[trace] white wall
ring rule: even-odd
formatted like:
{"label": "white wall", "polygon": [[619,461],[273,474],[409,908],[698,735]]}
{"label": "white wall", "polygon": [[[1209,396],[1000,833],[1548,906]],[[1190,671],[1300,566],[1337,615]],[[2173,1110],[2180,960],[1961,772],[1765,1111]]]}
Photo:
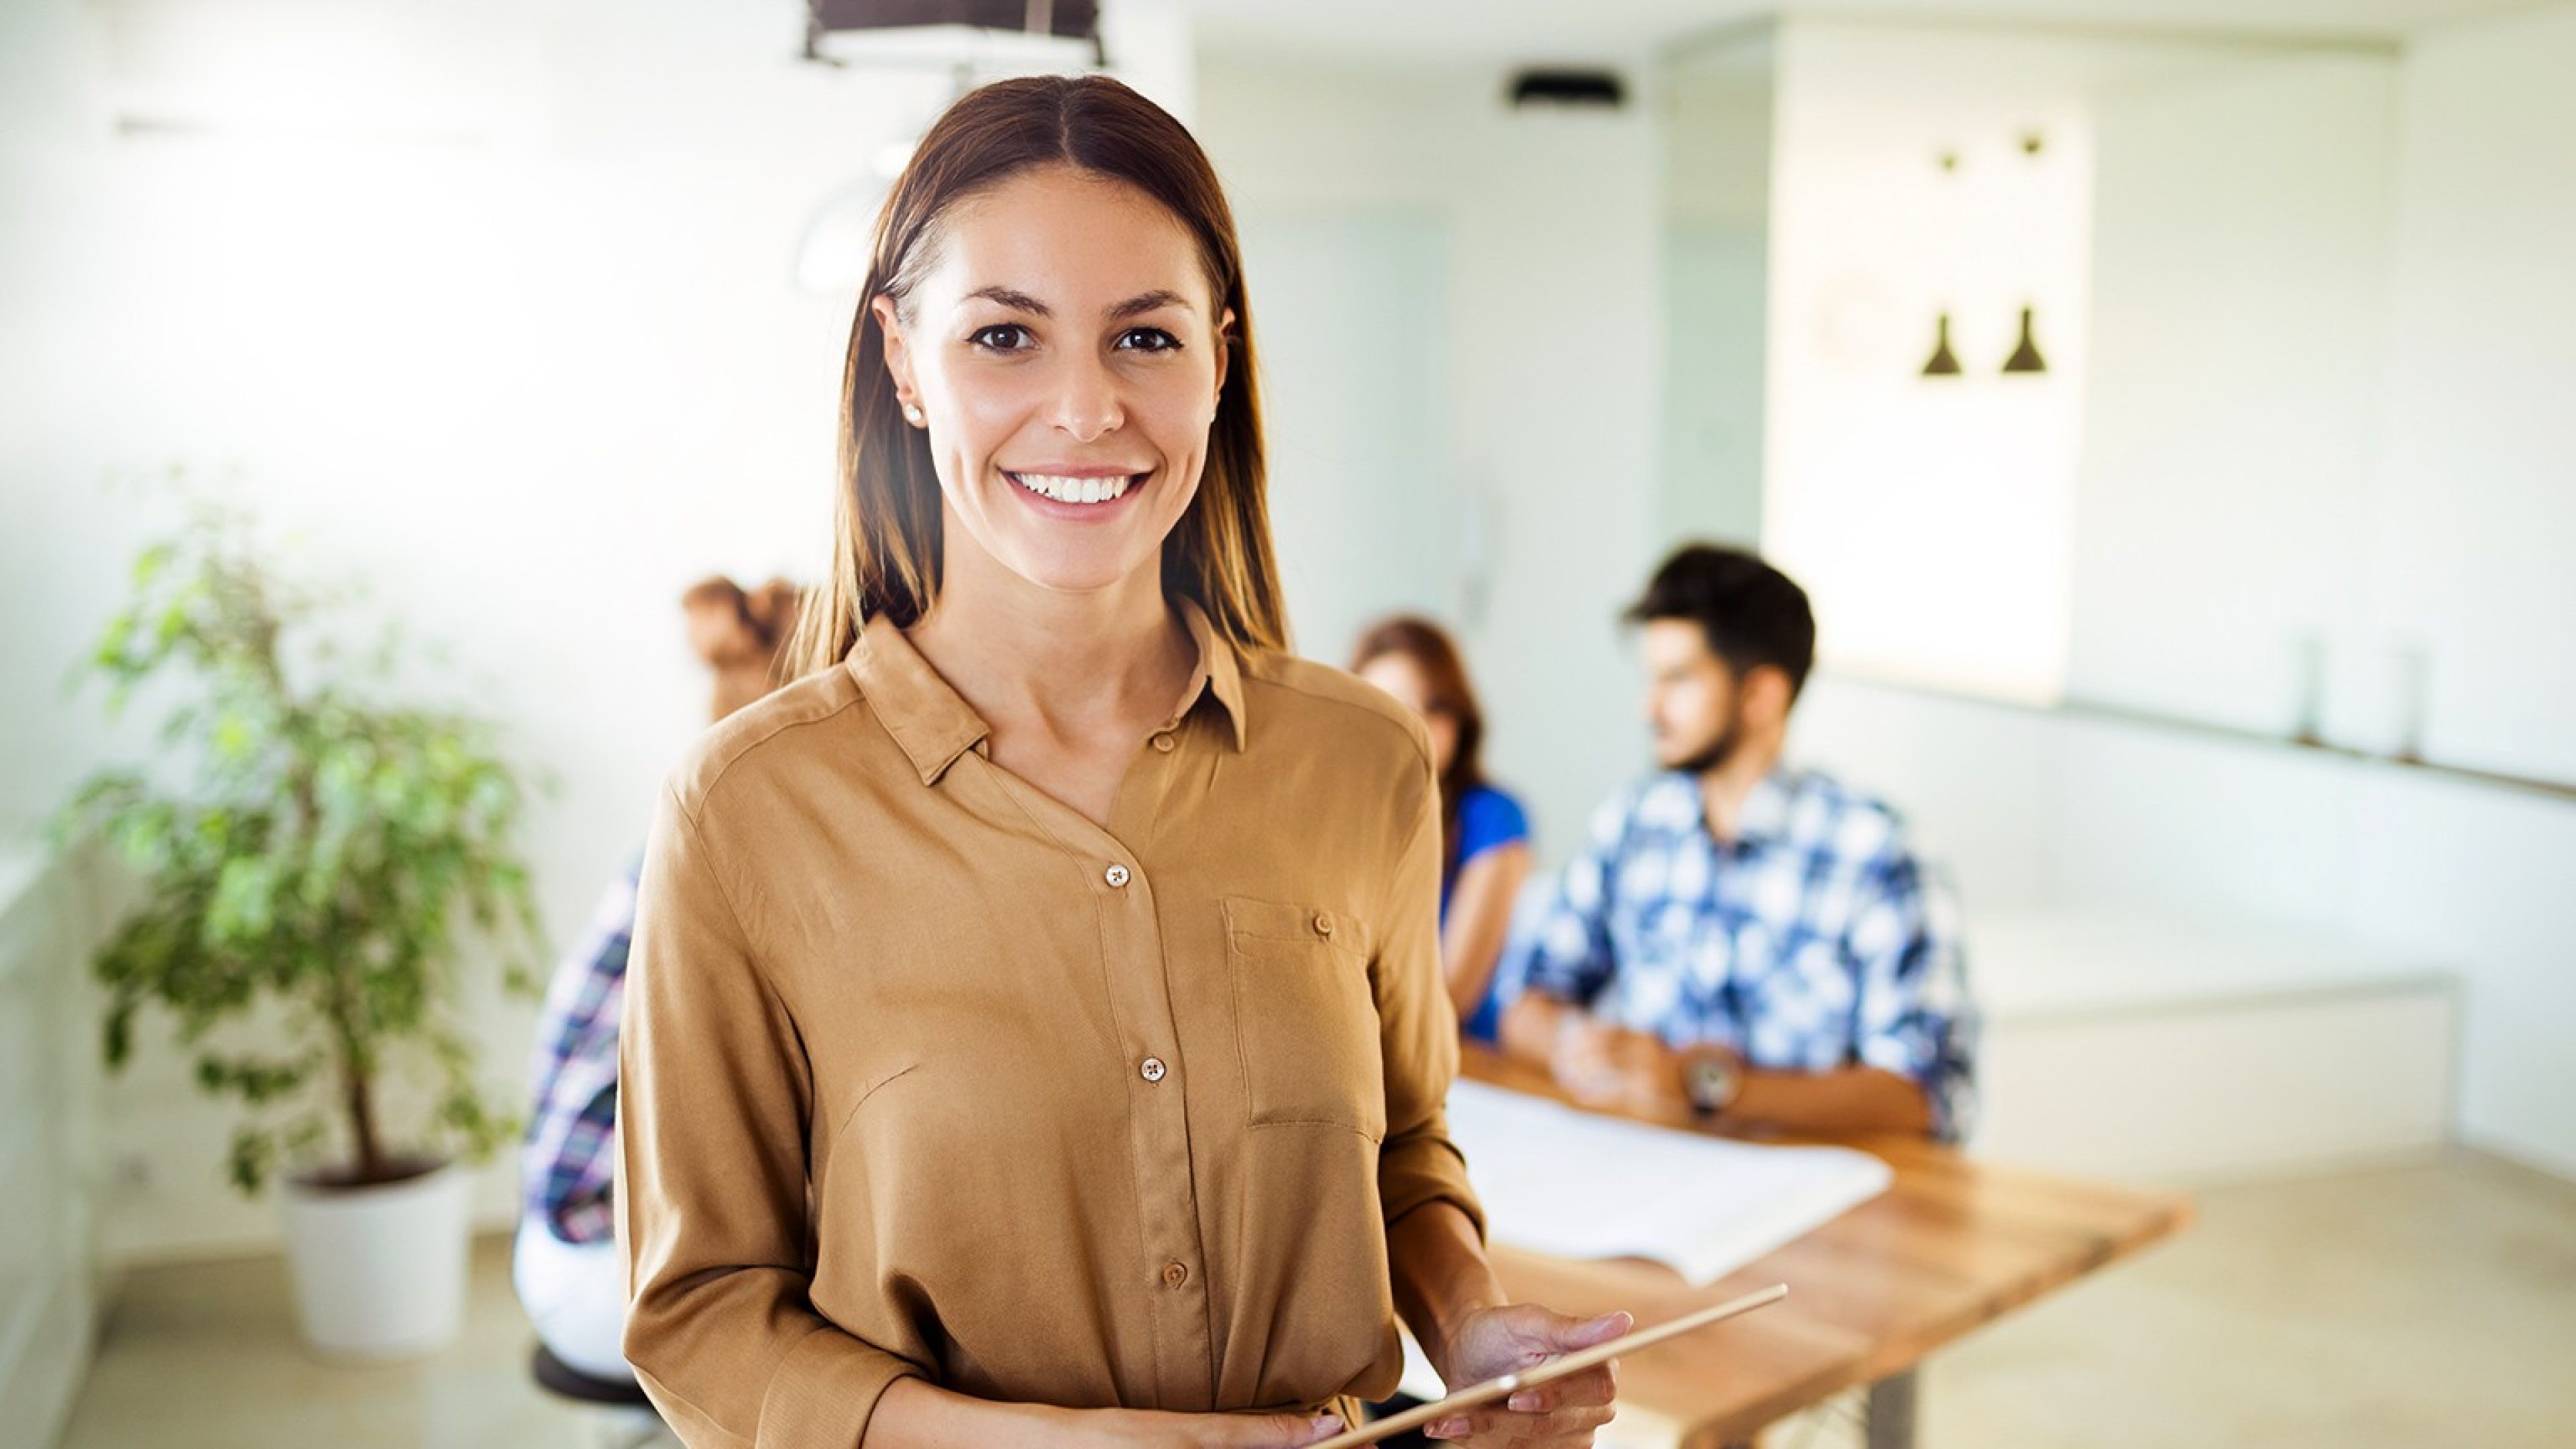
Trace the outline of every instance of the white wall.
{"label": "white wall", "polygon": [[[2576,65],[2576,5],[2560,3],[2506,21],[2434,34],[2410,49],[2404,79],[2385,448],[2372,515],[2376,619],[2390,638],[2419,640],[2430,663],[2425,751],[2430,757],[2576,781],[2576,570],[2576,405],[2576,99],[2564,82]],[[2372,930],[2454,952],[2471,963],[2463,1130],[2576,1174],[2576,1072],[2563,1043],[2576,1011],[2576,951],[2563,909],[2576,869],[2576,806],[2528,799],[2489,802],[2401,778],[2371,796],[2366,826],[2385,848],[2368,862],[2355,890],[2356,911]]]}
{"label": "white wall", "polygon": [[51,1445],[68,1417],[88,1362],[98,1305],[92,1255],[95,1070],[88,1055],[93,1035],[81,964],[102,933],[86,861],[48,860],[35,850],[0,846],[0,1221],[9,1225],[0,1242],[0,1449],[42,1449]]}
{"label": "white wall", "polygon": [[1237,219],[1250,274],[1257,279],[1252,308],[1268,449],[1271,519],[1297,648],[1335,664],[1372,617],[1392,607],[1444,611],[1459,551],[1448,525],[1455,503],[1440,420],[1447,416],[1449,393],[1446,264],[1450,238],[1446,220],[1432,211],[1388,210],[1362,214],[1278,214],[1244,210]]}
{"label": "white wall", "polygon": [[2429,659],[2425,754],[2434,758],[2576,782],[2576,571],[2567,563],[2576,544],[2576,188],[2576,99],[2564,82],[2576,58],[2576,5],[2561,1],[2517,18],[2430,34],[2410,50],[2404,73],[2384,452],[2371,508],[2374,621],[2383,647],[2420,646]]}
{"label": "white wall", "polygon": [[[812,575],[826,556],[835,405],[851,298],[799,291],[792,274],[808,215],[888,141],[915,135],[951,95],[946,67],[805,66],[795,12],[684,0],[419,7],[372,3],[88,7],[49,0],[0,10],[10,138],[8,210],[0,215],[0,392],[0,615],[7,618],[0,822],[41,817],[88,767],[137,747],[138,731],[102,737],[93,696],[62,706],[55,683],[114,605],[126,561],[158,518],[102,480],[177,463],[240,472],[248,497],[305,539],[304,561],[321,574],[362,577],[417,636],[450,645],[459,666],[424,682],[504,721],[516,758],[557,778],[528,837],[546,920],[569,944],[601,886],[638,844],[661,771],[704,718],[707,679],[682,647],[676,596],[704,573]],[[266,1242],[274,1214],[219,1185],[222,1113],[197,1099],[174,1060],[111,1086],[104,1128],[108,1165],[148,1168],[104,1203],[103,1246],[118,1257]],[[1144,89],[1187,103],[1188,30],[1177,6],[1142,0],[1120,23]],[[524,1087],[531,1007],[478,1009],[490,1076],[514,1100]],[[119,114],[176,117],[193,130],[119,133]],[[485,1212],[507,1213],[507,1165],[485,1180]]]}
{"label": "white wall", "polygon": [[[1652,563],[1659,391],[1655,128],[1646,104],[1613,115],[1513,112],[1501,100],[1502,76],[1480,70],[1315,68],[1225,54],[1207,57],[1199,81],[1200,128],[1244,223],[1253,306],[1262,323],[1284,568],[1295,583],[1335,582],[1334,593],[1291,595],[1303,652],[1340,663],[1355,622],[1385,608],[1429,604],[1458,625],[1491,720],[1488,766],[1531,803],[1545,857],[1561,856],[1598,800],[1646,764],[1633,673],[1613,621]],[[1426,461],[1419,477],[1391,478],[1377,495],[1317,477],[1350,447],[1323,379],[1338,370],[1383,368],[1388,351],[1437,370],[1420,417],[1372,413],[1392,449]],[[1350,265],[1392,258],[1414,275],[1429,236],[1436,306],[1404,305],[1326,329],[1283,308],[1339,320],[1383,292],[1385,279],[1353,272],[1337,280],[1316,237],[1351,239]],[[1300,478],[1348,501],[1329,518],[1305,512]],[[1328,549],[1388,560],[1373,578],[1321,561]],[[1446,319],[1427,353],[1408,329]],[[1363,238],[1392,233],[1411,239],[1369,249]],[[1294,261],[1279,247],[1303,236]]]}
{"label": "white wall", "polygon": [[[2076,493],[2069,693],[2288,736],[2302,723],[2304,690],[2341,691],[2346,715],[2364,690],[2362,622],[2369,481],[2378,449],[2389,241],[2395,186],[2397,56],[2393,53],[2253,51],[2217,56],[2097,98],[2093,356]],[[2331,697],[2319,695],[2316,721],[2352,738]]]}
{"label": "white wall", "polygon": [[1661,537],[1676,542],[1693,538],[1754,544],[1762,530],[1770,251],[1769,246],[1777,53],[1769,28],[1712,42],[1671,56],[1662,74],[1664,260]]}

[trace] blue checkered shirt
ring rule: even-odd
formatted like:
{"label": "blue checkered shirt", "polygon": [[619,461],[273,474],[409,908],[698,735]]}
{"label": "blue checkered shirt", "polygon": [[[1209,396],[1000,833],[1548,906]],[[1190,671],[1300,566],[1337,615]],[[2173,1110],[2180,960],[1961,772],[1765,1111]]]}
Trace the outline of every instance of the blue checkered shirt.
{"label": "blue checkered shirt", "polygon": [[1975,1013],[1967,994],[1954,905],[1905,844],[1899,819],[1889,808],[1820,774],[1781,769],[1760,781],[1743,806],[1733,843],[1711,836],[1697,779],[1681,772],[1656,775],[1610,801],[1596,814],[1584,849],[1568,865],[1544,909],[1520,932],[1502,966],[1504,990],[1536,989],[1679,1047],[1709,1041],[1730,1047],[1757,1069],[1818,1071],[1856,1064],[1884,1069],[1923,1086],[1941,1136],[1956,1138],[1970,1118]]}
{"label": "blue checkered shirt", "polygon": [[523,1213],[545,1224],[558,1239],[574,1244],[605,1242],[613,1236],[612,1182],[621,1003],[635,914],[640,856],[604,895],[579,946],[558,964],[542,1008],[535,1058],[535,1107],[521,1159]]}

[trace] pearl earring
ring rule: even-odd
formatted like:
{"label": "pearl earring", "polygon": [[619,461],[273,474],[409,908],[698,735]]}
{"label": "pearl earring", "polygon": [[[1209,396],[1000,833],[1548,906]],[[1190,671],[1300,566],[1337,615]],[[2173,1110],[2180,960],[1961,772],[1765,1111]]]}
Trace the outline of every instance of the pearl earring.
{"label": "pearl earring", "polygon": [[908,423],[917,427],[923,425],[925,420],[922,410],[916,405],[906,404],[903,409],[903,415]]}

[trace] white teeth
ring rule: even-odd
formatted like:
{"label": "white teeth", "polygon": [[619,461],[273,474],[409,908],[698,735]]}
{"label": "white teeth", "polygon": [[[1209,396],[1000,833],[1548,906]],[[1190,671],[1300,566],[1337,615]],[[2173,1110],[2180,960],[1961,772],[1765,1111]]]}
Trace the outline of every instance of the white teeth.
{"label": "white teeth", "polygon": [[1098,503],[1119,499],[1133,484],[1132,476],[1092,477],[1069,477],[1023,473],[1007,474],[1023,487],[1056,501],[1075,503]]}

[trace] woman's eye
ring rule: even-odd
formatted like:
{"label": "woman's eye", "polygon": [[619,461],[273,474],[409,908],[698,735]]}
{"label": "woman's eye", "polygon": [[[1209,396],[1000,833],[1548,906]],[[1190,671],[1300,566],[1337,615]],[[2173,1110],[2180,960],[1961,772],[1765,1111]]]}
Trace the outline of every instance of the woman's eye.
{"label": "woman's eye", "polygon": [[1164,352],[1178,349],[1182,344],[1171,333],[1158,328],[1133,328],[1121,334],[1114,345],[1119,349],[1152,352]]}
{"label": "woman's eye", "polygon": [[968,338],[972,345],[996,351],[1009,351],[1022,350],[1034,341],[1026,328],[1016,324],[998,324],[977,330]]}

